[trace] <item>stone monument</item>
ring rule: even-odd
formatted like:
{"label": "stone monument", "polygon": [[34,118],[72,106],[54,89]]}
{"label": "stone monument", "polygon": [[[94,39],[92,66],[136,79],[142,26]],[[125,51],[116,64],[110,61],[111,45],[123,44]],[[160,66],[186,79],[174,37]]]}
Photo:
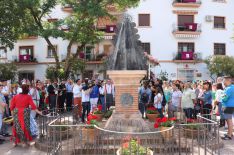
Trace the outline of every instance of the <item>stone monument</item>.
{"label": "stone monument", "polygon": [[107,73],[114,82],[116,94],[115,95],[115,104],[116,108],[112,116],[108,121],[105,128],[109,130],[115,131],[128,132],[145,132],[150,131],[142,117],[138,109],[138,89],[140,85],[140,81],[146,74],[146,66],[147,64],[146,59],[144,56],[144,52],[140,46],[139,36],[137,33],[136,24],[131,21],[131,16],[125,15],[121,24],[117,28],[117,35],[115,41],[115,49],[109,58],[108,63],[108,69]]}

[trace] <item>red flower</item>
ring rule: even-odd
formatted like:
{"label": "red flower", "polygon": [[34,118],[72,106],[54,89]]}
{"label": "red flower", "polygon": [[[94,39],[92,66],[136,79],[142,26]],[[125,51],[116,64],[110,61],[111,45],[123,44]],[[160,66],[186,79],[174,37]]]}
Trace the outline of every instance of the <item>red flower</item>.
{"label": "red flower", "polygon": [[161,119],[162,118],[156,118],[156,122],[159,123]]}
{"label": "red flower", "polygon": [[127,142],[125,143],[123,143],[123,148],[129,148],[129,143]]}
{"label": "red flower", "polygon": [[188,118],[187,121],[189,123],[193,123],[195,121],[192,119]]}
{"label": "red flower", "polygon": [[89,114],[87,118],[88,121],[91,121],[93,118],[92,114]]}
{"label": "red flower", "polygon": [[154,125],[154,128],[158,128],[159,126],[158,122],[157,124],[156,122]]}
{"label": "red flower", "polygon": [[97,118],[98,117],[94,115],[93,114],[92,119],[96,120]]}
{"label": "red flower", "polygon": [[148,107],[147,110],[157,111],[155,110],[158,110],[154,107]]}
{"label": "red flower", "polygon": [[98,111],[102,111],[102,105],[98,105]]}
{"label": "red flower", "polygon": [[85,122],[89,125],[90,125],[90,121]]}
{"label": "red flower", "polygon": [[165,117],[164,117],[158,121],[161,123],[166,122],[167,122],[167,118]]}
{"label": "red flower", "polygon": [[168,120],[172,121],[176,121],[176,119],[177,118],[173,117]]}

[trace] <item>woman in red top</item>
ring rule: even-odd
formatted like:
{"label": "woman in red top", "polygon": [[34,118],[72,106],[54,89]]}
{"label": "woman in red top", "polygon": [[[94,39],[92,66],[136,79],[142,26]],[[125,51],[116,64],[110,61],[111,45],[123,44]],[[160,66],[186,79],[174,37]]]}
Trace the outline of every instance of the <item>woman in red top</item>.
{"label": "woman in red top", "polygon": [[15,145],[16,145],[21,142],[25,145],[28,141],[32,141],[32,138],[30,130],[30,112],[31,110],[35,110],[37,113],[41,115],[42,114],[41,112],[37,110],[36,106],[33,101],[31,96],[29,95],[28,94],[29,90],[29,86],[27,85],[22,85],[22,93],[17,95],[13,97],[10,108],[13,114],[14,120],[14,125],[12,130],[13,134],[12,132],[13,139],[15,140]]}

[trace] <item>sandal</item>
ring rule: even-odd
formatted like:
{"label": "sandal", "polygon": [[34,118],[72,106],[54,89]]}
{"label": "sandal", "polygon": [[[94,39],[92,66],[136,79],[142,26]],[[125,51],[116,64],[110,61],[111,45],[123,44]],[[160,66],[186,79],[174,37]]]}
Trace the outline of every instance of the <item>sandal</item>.
{"label": "sandal", "polygon": [[220,138],[223,140],[232,140],[232,137],[231,137],[227,135],[223,135],[225,136]]}

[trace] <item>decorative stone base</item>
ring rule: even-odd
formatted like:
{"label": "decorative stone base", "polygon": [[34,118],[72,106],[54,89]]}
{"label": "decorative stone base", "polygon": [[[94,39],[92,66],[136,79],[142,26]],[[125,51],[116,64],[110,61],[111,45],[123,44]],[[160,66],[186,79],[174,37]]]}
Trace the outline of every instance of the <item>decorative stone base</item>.
{"label": "decorative stone base", "polygon": [[116,109],[112,116],[108,121],[106,124],[105,129],[122,132],[149,132],[150,130],[144,120],[143,120],[138,108],[138,89],[140,85],[140,80],[146,75],[146,71],[140,70],[122,70],[118,71],[106,71],[109,76],[114,82],[116,94],[115,95],[115,103]]}
{"label": "decorative stone base", "polygon": [[109,119],[106,124],[105,129],[113,131],[122,132],[150,132],[150,128],[149,128],[147,123],[142,119],[142,115],[138,112],[139,113],[123,114],[115,112],[114,111],[112,115]]}

